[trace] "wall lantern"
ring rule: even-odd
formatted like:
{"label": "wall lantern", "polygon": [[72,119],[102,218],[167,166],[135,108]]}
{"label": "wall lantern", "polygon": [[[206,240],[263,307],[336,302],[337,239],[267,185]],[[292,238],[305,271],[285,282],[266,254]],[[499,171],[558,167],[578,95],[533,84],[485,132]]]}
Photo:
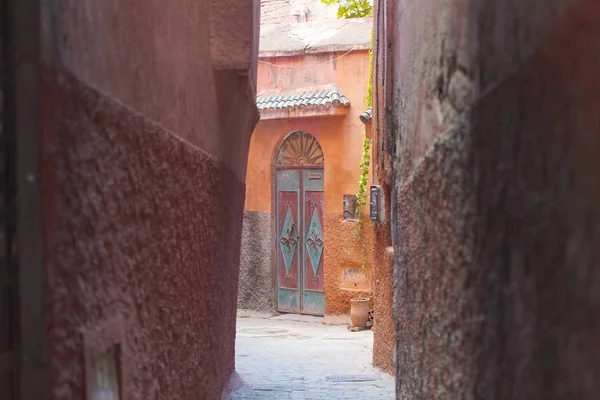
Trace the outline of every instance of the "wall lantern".
{"label": "wall lantern", "polygon": [[373,222],[380,223],[383,221],[384,212],[383,203],[383,199],[381,193],[381,187],[377,185],[372,185],[370,188],[370,218]]}
{"label": "wall lantern", "polygon": [[373,108],[369,107],[359,116],[360,121],[364,124],[365,124],[365,137],[371,139],[372,137],[372,119],[373,121],[372,109]]}
{"label": "wall lantern", "polygon": [[360,121],[364,124],[366,124],[372,120],[372,108],[369,107],[368,109],[359,116]]}

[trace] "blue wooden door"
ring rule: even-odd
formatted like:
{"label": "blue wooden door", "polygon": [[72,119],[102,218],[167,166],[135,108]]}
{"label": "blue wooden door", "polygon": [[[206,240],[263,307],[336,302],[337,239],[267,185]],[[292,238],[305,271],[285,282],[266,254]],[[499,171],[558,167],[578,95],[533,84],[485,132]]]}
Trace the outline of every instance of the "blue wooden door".
{"label": "blue wooden door", "polygon": [[323,218],[324,204],[323,190],[324,186],[324,172],[322,168],[301,168],[297,169],[278,169],[276,185],[276,236],[277,290],[278,310],[285,312],[297,312],[316,315],[324,315],[324,275],[323,271],[324,231],[324,222]]}
{"label": "blue wooden door", "polygon": [[278,310],[285,312],[299,312],[301,303],[300,283],[301,249],[301,198],[300,184],[301,170],[284,169],[286,170],[277,170],[276,224],[277,228],[276,241],[277,255],[276,259],[277,265],[277,290]]}
{"label": "blue wooden door", "polygon": [[303,246],[302,269],[303,273],[302,290],[302,307],[301,312],[308,314],[324,315],[324,275],[323,271],[324,227],[323,215],[324,207],[324,189],[323,169],[302,169],[303,225]]}

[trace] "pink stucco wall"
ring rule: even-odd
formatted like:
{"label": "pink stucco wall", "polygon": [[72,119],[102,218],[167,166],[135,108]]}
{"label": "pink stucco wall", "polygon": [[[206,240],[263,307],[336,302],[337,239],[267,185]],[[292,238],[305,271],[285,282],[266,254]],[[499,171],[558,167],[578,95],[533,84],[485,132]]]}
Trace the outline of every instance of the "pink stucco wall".
{"label": "pink stucco wall", "polygon": [[210,49],[223,33],[223,4],[187,0],[171,1],[154,0],[143,4],[113,0],[100,2],[67,0],[53,10],[54,25],[46,25],[57,40],[45,45],[40,87],[41,184],[43,205],[44,255],[47,286],[46,315],[51,400],[85,399],[86,377],[93,358],[115,344],[120,350],[121,392],[125,399],[218,399],[234,369],[234,345],[239,251],[245,187],[244,183],[249,137],[257,118],[254,95],[257,2],[237,1],[239,19],[229,18],[237,31],[247,31],[246,40],[220,42],[220,46],[231,46],[231,59]]}

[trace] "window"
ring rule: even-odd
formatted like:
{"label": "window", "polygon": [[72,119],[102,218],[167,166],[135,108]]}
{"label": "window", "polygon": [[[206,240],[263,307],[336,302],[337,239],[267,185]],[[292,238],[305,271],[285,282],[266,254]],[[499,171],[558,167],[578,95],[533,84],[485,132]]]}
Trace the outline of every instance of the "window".
{"label": "window", "polygon": [[347,194],[343,196],[343,206],[344,220],[356,220],[356,208],[357,200],[356,195],[352,194]]}

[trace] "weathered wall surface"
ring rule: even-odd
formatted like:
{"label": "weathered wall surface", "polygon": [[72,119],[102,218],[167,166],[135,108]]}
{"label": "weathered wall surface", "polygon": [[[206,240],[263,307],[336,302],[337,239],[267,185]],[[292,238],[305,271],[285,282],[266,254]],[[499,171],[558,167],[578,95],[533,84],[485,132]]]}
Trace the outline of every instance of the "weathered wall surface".
{"label": "weathered wall surface", "polygon": [[396,342],[396,334],[394,320],[393,305],[394,283],[394,256],[391,246],[385,247],[384,244],[391,244],[391,239],[389,236],[389,224],[383,224],[377,228],[374,234],[373,267],[374,271],[373,284],[373,309],[374,313],[373,342],[373,364],[377,367],[389,373],[394,374],[394,350]]}
{"label": "weathered wall surface", "polygon": [[[356,51],[334,61],[341,53],[327,53],[303,56],[271,58],[265,60],[280,67],[260,63],[258,71],[258,90],[270,88],[283,88],[287,91],[327,83],[335,83],[350,100],[351,105],[347,116],[298,118],[260,121],[252,134],[246,180],[247,185],[245,211],[271,213],[271,179],[273,155],[286,134],[298,130],[308,132],[318,140],[323,149],[325,160],[325,224],[324,228],[325,242],[324,259],[326,315],[349,314],[350,299],[358,294],[371,291],[371,282],[360,269],[362,257],[359,243],[353,233],[357,223],[343,220],[343,194],[355,194],[360,173],[359,166],[361,155],[364,126],[357,117],[364,111],[368,70],[368,51]],[[274,275],[270,253],[262,256],[263,264],[260,269],[266,271],[268,267]],[[365,239],[370,247],[372,232],[365,228]],[[271,297],[275,296],[275,285],[273,280]],[[242,253],[250,254],[256,250],[242,250]],[[246,308],[240,298],[240,307]],[[280,68],[287,65],[294,68]],[[355,82],[365,82],[364,86]],[[260,304],[268,304],[266,299]],[[358,268],[358,273],[351,272]]]}
{"label": "weathered wall surface", "polygon": [[596,75],[600,65],[600,4],[592,0],[516,1],[407,1],[396,3],[396,25],[394,55],[394,117],[396,137],[394,168],[397,193],[395,250],[397,254],[395,308],[398,341],[397,398],[473,398],[522,399],[595,398],[600,388],[599,315],[600,269],[598,254],[600,247],[600,142],[600,81]]}
{"label": "weathered wall surface", "polygon": [[255,211],[245,210],[244,213],[241,245],[238,299],[238,308],[247,309],[265,312],[272,312],[276,311],[274,281],[275,277],[272,266],[272,239],[271,214],[267,211]]}
{"label": "weathered wall surface", "polygon": [[373,117],[371,130],[372,134],[372,183],[381,186],[384,202],[384,217],[382,223],[368,223],[373,232],[373,300],[374,319],[373,364],[386,372],[393,373],[394,365],[395,329],[393,307],[394,277],[394,255],[392,246],[390,208],[391,204],[392,174],[391,158],[388,149],[388,135],[392,134],[388,126],[388,122],[386,105],[390,103],[392,79],[391,73],[388,69],[388,62],[391,58],[391,43],[388,32],[393,30],[392,9],[392,1],[377,1],[375,5],[374,13],[375,29],[375,39],[373,51]]}
{"label": "weathered wall surface", "polygon": [[[257,51],[254,21],[257,9],[252,1],[236,2],[239,19],[230,18],[232,40],[223,40],[223,6],[207,2],[155,0],[143,5],[118,0],[103,2],[47,2],[45,29],[44,62],[41,67],[40,100],[41,182],[43,203],[44,253],[47,287],[46,314],[49,355],[50,399],[84,399],[93,360],[114,345],[118,346],[123,399],[219,399],[234,366],[235,321],[246,159],[250,133],[257,118],[252,53]],[[210,47],[217,41],[221,51],[232,45],[230,59]],[[241,30],[247,33],[246,41],[235,41]]]}
{"label": "weathered wall surface", "polygon": [[367,228],[370,221],[367,215],[363,215],[363,223],[365,228],[362,232],[361,239],[365,243],[367,259],[367,264],[363,269],[362,265],[363,255],[360,242],[355,236],[356,223],[343,220],[341,211],[335,212],[325,212],[325,241],[326,245],[324,254],[325,304],[326,316],[345,315],[350,315],[350,299],[360,296],[367,296],[372,293],[373,259],[372,246],[373,236],[371,231]]}
{"label": "weathered wall surface", "polygon": [[[217,398],[233,367],[233,345],[238,253],[236,249],[240,239],[244,187],[222,163],[196,148],[191,147],[160,127],[85,86],[72,77],[47,72],[44,78],[44,136],[43,185],[46,239],[46,258],[49,288],[48,317],[51,369],[51,391],[53,399],[84,398],[84,357],[86,336],[102,326],[116,323],[126,333],[108,332],[106,340],[118,342],[123,352],[124,394],[133,399],[159,399],[167,393],[176,398]],[[193,189],[202,184],[203,191]]]}

